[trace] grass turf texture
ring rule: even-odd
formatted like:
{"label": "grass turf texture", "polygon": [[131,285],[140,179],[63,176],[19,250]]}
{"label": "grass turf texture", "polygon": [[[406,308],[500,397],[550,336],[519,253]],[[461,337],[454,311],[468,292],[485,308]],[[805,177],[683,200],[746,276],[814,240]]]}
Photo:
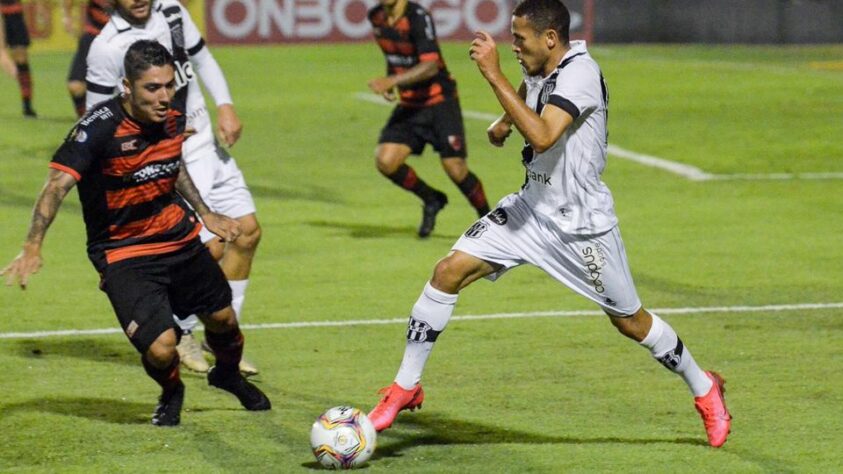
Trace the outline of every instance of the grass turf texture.
{"label": "grass turf texture", "polygon": [[[834,472],[843,464],[843,324],[840,309],[771,313],[719,313],[667,317],[703,367],[720,370],[727,379],[727,396],[735,418],[731,438],[722,450],[710,450],[687,388],[633,343],[616,334],[604,317],[547,318],[453,322],[438,344],[425,375],[427,398],[423,411],[400,416],[396,425],[382,436],[369,470],[494,472],[563,471],[631,471]],[[370,45],[213,49],[228,77],[246,131],[232,151],[251,185],[264,231],[243,316],[247,323],[401,318],[407,315],[435,262],[474,219],[473,211],[441,170],[433,152],[411,162],[422,177],[452,197],[430,240],[416,239],[420,204],[376,173],[371,151],[390,110],[353,97],[384,67],[378,49]],[[1,339],[0,472],[150,472],[164,469],[188,472],[291,472],[317,468],[308,449],[309,425],[322,410],[345,402],[369,410],[377,400],[375,390],[392,379],[403,351],[403,324],[370,326],[246,331],[246,354],[262,368],[257,381],[274,402],[271,413],[245,413],[233,397],[208,387],[202,377],[185,373],[187,392],[181,428],[157,430],[148,423],[159,390],[144,374],[136,354],[122,335]],[[841,302],[841,248],[843,187],[839,180],[694,182],[612,157],[604,177],[613,191],[634,278],[645,306],[656,308]],[[610,143],[720,173],[843,172],[842,73],[810,65],[840,59],[843,47],[687,47],[606,45],[591,49],[610,85]],[[17,254],[50,156],[74,122],[63,84],[70,55],[44,54],[31,58],[39,120],[22,120],[14,81],[0,78],[0,214],[0,265]],[[11,287],[0,290],[0,332],[116,327],[116,321],[84,252],[84,228],[75,191],[66,201],[44,244],[45,266],[24,293]],[[462,294],[456,315],[594,308],[537,270],[522,267],[495,284],[480,281]],[[482,178],[491,202],[518,188],[523,180],[517,135],[501,150],[485,143],[485,122],[465,119],[471,168]],[[466,111],[498,112],[492,93],[467,58],[465,43],[442,46]],[[500,45],[508,76],[517,79],[516,64]]]}

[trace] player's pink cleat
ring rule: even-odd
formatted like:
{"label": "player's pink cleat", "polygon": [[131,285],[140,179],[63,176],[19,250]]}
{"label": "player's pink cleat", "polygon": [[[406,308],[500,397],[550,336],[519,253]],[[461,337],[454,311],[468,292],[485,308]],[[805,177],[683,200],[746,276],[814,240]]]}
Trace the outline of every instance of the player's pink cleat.
{"label": "player's pink cleat", "polygon": [[731,416],[726,407],[724,393],[725,393],[724,380],[718,373],[706,371],[706,375],[712,380],[713,385],[708,394],[700,397],[695,397],[695,407],[702,417],[708,438],[709,444],[714,447],[721,447],[726,441],[727,437],[730,432],[731,420]]}
{"label": "player's pink cleat", "polygon": [[384,395],[380,402],[374,407],[368,415],[368,417],[378,432],[390,427],[400,411],[407,409],[411,410],[420,409],[424,399],[424,392],[420,384],[415,385],[411,390],[405,390],[401,386],[394,382],[389,386],[378,391]]}

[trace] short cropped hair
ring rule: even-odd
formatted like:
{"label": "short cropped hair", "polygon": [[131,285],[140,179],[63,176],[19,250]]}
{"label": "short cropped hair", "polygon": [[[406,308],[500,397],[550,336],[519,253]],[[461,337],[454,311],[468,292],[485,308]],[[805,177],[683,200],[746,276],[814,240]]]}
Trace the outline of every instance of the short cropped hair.
{"label": "short cropped hair", "polygon": [[147,70],[155,66],[159,67],[167,65],[174,66],[174,58],[164,46],[157,42],[152,40],[139,40],[131,45],[126,52],[124,59],[124,65],[125,75],[128,80],[132,82],[136,80]]}
{"label": "short cropped hair", "polygon": [[522,0],[515,8],[513,12],[513,16],[522,17],[526,17],[528,21],[537,32],[541,32],[549,29],[556,31],[562,40],[569,42],[570,14],[566,6],[559,0]]}

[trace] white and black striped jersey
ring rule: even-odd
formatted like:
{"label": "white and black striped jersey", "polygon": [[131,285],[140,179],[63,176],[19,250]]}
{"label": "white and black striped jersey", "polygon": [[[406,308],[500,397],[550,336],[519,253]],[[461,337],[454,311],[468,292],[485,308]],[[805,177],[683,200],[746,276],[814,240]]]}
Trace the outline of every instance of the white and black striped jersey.
{"label": "white and black striped jersey", "polygon": [[611,192],[600,177],[606,165],[607,145],[608,93],[599,67],[589,54],[584,41],[571,41],[569,50],[553,73],[546,77],[524,77],[527,88],[526,104],[540,115],[547,103],[561,108],[574,117],[574,121],[552,147],[538,154],[527,143],[522,154],[526,173],[525,183],[520,194],[527,203],[539,213],[549,216],[564,232],[572,234],[598,234],[606,231],[618,224]]}

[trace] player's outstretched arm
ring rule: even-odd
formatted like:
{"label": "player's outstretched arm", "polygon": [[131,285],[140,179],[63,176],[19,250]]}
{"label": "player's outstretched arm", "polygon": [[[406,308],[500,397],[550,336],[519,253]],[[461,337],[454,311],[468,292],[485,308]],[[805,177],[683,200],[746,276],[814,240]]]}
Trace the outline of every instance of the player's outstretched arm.
{"label": "player's outstretched arm", "polygon": [[373,79],[368,82],[368,87],[375,93],[381,95],[388,100],[395,100],[397,96],[394,91],[396,87],[407,86],[426,81],[434,77],[438,73],[439,67],[436,61],[422,61],[403,73],[382,77],[378,77]]}
{"label": "player's outstretched arm", "polygon": [[535,113],[526,103],[522,96],[513,87],[500,69],[499,58],[495,42],[489,34],[481,31],[476,33],[470,49],[470,58],[475,61],[480,72],[489,83],[509,119],[535,151],[540,153],[553,146],[567,127],[573,122],[573,117],[558,107],[545,107],[541,116]]}
{"label": "player's outstretched arm", "polygon": [[76,179],[72,175],[56,169],[51,169],[46,182],[36,202],[28,234],[23,246],[22,252],[8,265],[0,272],[6,279],[6,285],[11,286],[17,281],[22,289],[26,288],[30,276],[38,271],[42,265],[41,248],[47,230],[54,219],[64,198],[76,183]]}
{"label": "player's outstretched arm", "polygon": [[237,239],[241,233],[241,230],[239,222],[226,216],[211,211],[209,207],[204,202],[198,190],[189,175],[183,160],[180,166],[180,172],[176,182],[176,190],[193,208],[199,216],[207,229],[218,236],[226,242],[231,242]]}

